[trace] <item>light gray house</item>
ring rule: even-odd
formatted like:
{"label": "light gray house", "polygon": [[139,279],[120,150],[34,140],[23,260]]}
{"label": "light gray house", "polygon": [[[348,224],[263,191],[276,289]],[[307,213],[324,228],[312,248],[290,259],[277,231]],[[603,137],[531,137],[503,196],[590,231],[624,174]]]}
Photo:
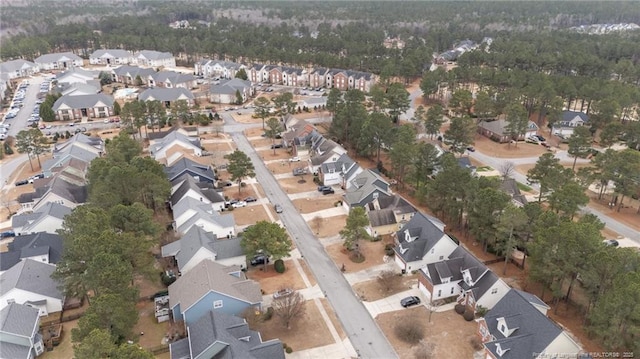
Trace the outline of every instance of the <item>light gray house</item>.
{"label": "light gray house", "polygon": [[71,52],[64,52],[62,53],[53,53],[47,54],[40,56],[34,60],[35,64],[39,67],[41,71],[62,70],[75,67],[81,67],[83,64],[83,59],[76,55]]}
{"label": "light gray house", "polygon": [[250,81],[237,78],[232,78],[234,79],[222,80],[218,85],[212,85],[210,89],[210,101],[213,103],[220,103],[227,104],[236,103],[237,99],[237,93],[239,92],[242,98],[242,102],[246,102],[253,94],[253,88]]}
{"label": "light gray house", "polygon": [[144,90],[143,92],[138,95],[138,99],[142,101],[160,101],[165,107],[169,108],[173,102],[180,100],[184,100],[189,106],[193,106],[194,102],[194,96],[192,92],[187,89],[183,88],[163,88],[157,87]]}
{"label": "light gray house", "polygon": [[171,53],[165,52],[161,52],[150,50],[142,50],[134,55],[134,60],[139,66],[152,67],[166,67],[175,68],[176,66],[175,57]]}
{"label": "light gray house", "polygon": [[39,67],[35,63],[21,59],[17,59],[0,63],[0,73],[7,74],[9,79],[13,79],[17,78],[26,77],[36,74],[40,71]]}
{"label": "light gray house", "polygon": [[66,95],[59,98],[54,104],[52,108],[56,115],[56,120],[80,120],[83,118],[106,118],[114,115],[113,104],[114,106],[114,100],[112,96],[100,93],[101,94],[80,95],[76,96]]}
{"label": "light gray house", "polygon": [[55,270],[56,266],[31,258],[38,258],[38,255],[23,259],[18,263],[0,275],[0,310],[12,303],[29,305],[40,310],[40,316],[44,316],[62,311],[64,300],[64,295],[58,287],[59,283],[53,280],[51,276]]}
{"label": "light gray house", "polygon": [[372,236],[386,235],[395,233],[400,229],[417,213],[417,209],[399,195],[394,194],[390,196],[380,196],[369,203],[365,207],[369,221],[369,225],[367,228],[368,233]]}
{"label": "light gray house", "polygon": [[343,196],[343,206],[348,210],[354,207],[363,207],[374,200],[381,196],[390,196],[392,193],[389,187],[389,183],[373,170],[367,169],[358,174],[351,180],[346,183],[345,193]]}
{"label": "light gray house", "polygon": [[191,89],[197,86],[196,82],[196,78],[191,74],[185,74],[177,72],[171,71],[159,71],[151,74],[146,78],[148,87],[176,88],[180,88]]}
{"label": "light gray house", "polygon": [[108,65],[108,66],[129,64],[134,61],[133,54],[129,51],[121,49],[100,49],[93,52],[89,57],[90,64],[95,65]]}
{"label": "light gray house", "polygon": [[260,333],[249,329],[247,322],[242,318],[218,312],[209,311],[196,321],[186,327],[188,337],[170,344],[170,359],[238,358],[249,359],[285,359],[283,346],[280,340],[274,339],[263,342]]}
{"label": "light gray house", "polygon": [[34,234],[16,236],[13,241],[8,244],[8,250],[5,252],[0,252],[0,274],[4,272],[27,258],[33,259],[43,263],[53,264],[57,264],[62,255],[63,249],[63,240],[60,235],[42,232]]}
{"label": "light gray house", "polygon": [[214,183],[216,179],[216,176],[211,166],[198,163],[185,157],[183,157],[173,162],[170,166],[165,166],[164,170],[167,175],[168,180],[172,182],[180,177],[184,174],[187,174],[193,177],[198,182],[203,182]]}
{"label": "light gray house", "polygon": [[223,265],[229,266],[234,265],[246,268],[247,259],[240,245],[240,238],[236,237],[228,239],[218,239],[212,232],[207,232],[200,227],[194,226],[188,231],[178,240],[162,247],[162,257],[172,257],[181,273],[186,273],[201,261],[207,259],[212,260]]}
{"label": "light gray house", "polygon": [[13,302],[7,306],[0,310],[0,358],[23,359],[32,359],[44,352],[44,348],[43,339],[39,332],[40,321],[38,309]]}
{"label": "light gray house", "polygon": [[255,281],[247,279],[244,273],[239,266],[225,266],[207,259],[204,259],[189,271],[178,278],[169,288],[170,307],[175,321],[183,321],[187,327],[192,324],[212,310],[230,315],[237,315],[250,308],[260,309],[262,300],[260,285]]}
{"label": "light gray house", "polygon": [[54,169],[65,165],[73,161],[73,165],[82,170],[82,162],[86,164],[90,162],[95,158],[102,156],[104,152],[104,141],[98,137],[92,137],[79,133],[74,135],[68,140],[64,142],[55,144],[52,153],[53,157],[42,164],[43,172],[46,177],[50,177]]}
{"label": "light gray house", "polygon": [[335,185],[339,185],[346,189],[349,183],[360,173],[364,170],[345,153],[338,157],[335,162],[326,162],[320,165],[319,177],[323,185],[328,186]]}
{"label": "light gray house", "polygon": [[583,126],[589,122],[589,116],[583,112],[569,111],[563,111],[561,120],[553,124],[552,129],[552,133],[555,135],[561,135],[566,137],[570,137],[576,127]]}
{"label": "light gray house", "polygon": [[36,212],[24,214],[19,214],[15,215],[11,218],[12,222],[12,228],[17,236],[42,232],[55,234],[57,230],[62,228],[64,217],[71,213],[71,208],[70,208],[58,203],[51,202],[46,204]]}
{"label": "light gray house", "polygon": [[207,78],[230,79],[235,78],[236,73],[241,69],[244,68],[244,65],[232,62],[218,60],[204,59],[199,61],[195,65],[195,73],[200,76]]}
{"label": "light gray house", "polygon": [[141,86],[147,84],[147,80],[149,76],[155,73],[155,70],[148,68],[144,68],[133,66],[124,65],[119,67],[112,70],[113,81],[116,82],[131,85],[137,85]]}

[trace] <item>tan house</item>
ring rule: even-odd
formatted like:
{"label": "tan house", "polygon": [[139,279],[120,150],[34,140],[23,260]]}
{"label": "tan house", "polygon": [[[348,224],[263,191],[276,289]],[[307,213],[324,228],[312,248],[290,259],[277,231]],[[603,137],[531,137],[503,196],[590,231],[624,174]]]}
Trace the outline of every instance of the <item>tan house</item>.
{"label": "tan house", "polygon": [[77,95],[79,96],[65,95],[57,100],[52,107],[52,109],[56,115],[56,120],[79,120],[85,118],[106,118],[114,115],[113,109],[114,99],[108,95],[100,93],[101,94]]}

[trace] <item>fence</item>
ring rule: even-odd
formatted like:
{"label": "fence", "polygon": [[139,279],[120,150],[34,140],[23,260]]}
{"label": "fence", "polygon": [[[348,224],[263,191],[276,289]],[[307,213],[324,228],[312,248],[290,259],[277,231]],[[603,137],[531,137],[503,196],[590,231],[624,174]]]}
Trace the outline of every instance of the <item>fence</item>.
{"label": "fence", "polygon": [[158,355],[164,353],[169,352],[169,345],[162,345],[154,347],[153,347],[148,350],[154,355]]}

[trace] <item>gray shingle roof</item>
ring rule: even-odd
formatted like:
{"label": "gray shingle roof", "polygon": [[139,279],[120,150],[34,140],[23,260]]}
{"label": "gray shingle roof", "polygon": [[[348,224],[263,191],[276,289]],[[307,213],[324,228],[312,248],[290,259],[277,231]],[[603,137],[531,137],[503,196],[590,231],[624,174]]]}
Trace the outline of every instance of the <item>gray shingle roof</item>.
{"label": "gray shingle roof", "polygon": [[64,296],[57,286],[59,284],[49,277],[55,270],[55,266],[50,264],[43,263],[30,259],[25,259],[14,266],[5,272],[0,277],[0,297],[13,289],[18,288],[30,292],[62,300]]}
{"label": "gray shingle roof", "polygon": [[251,82],[247,80],[243,80],[238,78],[232,78],[234,79],[223,80],[217,85],[213,85],[210,89],[210,93],[215,94],[221,94],[234,95],[238,89],[241,93],[245,89],[251,87]]}
{"label": "gray shingle roof", "polygon": [[[30,253],[37,252],[41,254],[48,254],[49,264],[57,264],[62,256],[63,248],[63,238],[56,234],[40,232],[40,233],[18,236],[8,245],[8,251],[0,254],[0,270],[4,271],[12,267],[22,259],[28,257]],[[9,255],[14,258],[6,257],[3,255]]]}
{"label": "gray shingle roof", "polygon": [[[396,233],[399,245],[394,248],[395,252],[407,262],[411,262],[423,259],[426,254],[446,235],[440,228],[439,222],[434,222],[431,217],[420,212],[416,213],[402,229]],[[408,231],[410,238],[416,238],[408,243],[405,238]],[[403,254],[403,249],[406,249]]]}
{"label": "gray shingle roof", "polygon": [[512,199],[518,202],[522,205],[526,205],[528,201],[527,201],[525,196],[521,193],[519,187],[518,189],[517,182],[512,178],[507,178],[500,183],[500,189],[504,192],[510,195]]}
{"label": "gray shingle roof", "polygon": [[[484,317],[488,328],[495,340],[485,343],[485,347],[497,357],[508,359],[531,358],[534,353],[541,353],[562,333],[562,329],[554,323],[531,304],[529,300],[530,295],[523,296],[523,292],[511,289],[495,305]],[[503,318],[510,329],[516,329],[507,338],[498,329],[498,318]],[[498,343],[503,350],[509,349],[499,357],[496,350]]]}
{"label": "gray shingle roof", "polygon": [[143,80],[148,76],[149,76],[157,72],[152,69],[148,68],[142,68],[135,66],[124,65],[119,67],[112,70],[116,75],[121,76],[130,76],[134,79],[139,75]]}
{"label": "gray shingle roof", "polygon": [[95,51],[90,55],[90,58],[111,57],[118,58],[127,58],[132,57],[132,55],[129,51],[120,49],[100,49]]}
{"label": "gray shingle roof", "polygon": [[[187,146],[193,146],[201,148],[200,140],[198,138],[190,137],[184,134],[177,130],[173,130],[160,139],[156,140],[153,144],[150,145],[149,150],[152,155],[159,151],[164,147],[169,145],[175,140],[183,143]],[[180,90],[178,89],[167,89],[170,90]]]}
{"label": "gray shingle roof", "polygon": [[114,102],[113,97],[101,93],[99,94],[79,95],[75,96],[67,95],[61,97],[56,101],[52,107],[53,111],[58,111],[63,104],[73,109],[92,108],[99,105],[100,103],[107,107],[112,107]]}
{"label": "gray shingle roof", "polygon": [[[213,203],[217,203],[224,202],[224,199],[221,194],[216,191],[211,187],[206,187],[206,183],[198,183],[190,174],[184,174],[178,178],[182,179],[181,185],[177,188],[171,196],[171,202],[172,206],[176,206],[190,190],[192,190],[201,195],[202,198],[206,198]],[[181,213],[178,208],[173,210],[177,213]],[[203,185],[202,187],[199,185]]]}
{"label": "gray shingle roof", "polygon": [[576,117],[579,117],[582,121],[586,122],[585,123],[589,121],[589,116],[586,114],[582,112],[572,111],[564,111],[562,114],[562,121],[560,121],[561,125],[563,123],[568,123]]}
{"label": "gray shingle roof", "polygon": [[147,89],[138,95],[138,99],[144,101],[154,100],[161,101],[174,101],[182,99],[187,100],[193,100],[194,96],[192,92],[184,88],[161,88],[157,87],[153,88]]}
{"label": "gray shingle roof", "polygon": [[22,228],[23,233],[29,233],[32,227],[49,217],[52,217],[60,219],[64,219],[65,216],[71,213],[71,209],[58,203],[51,202],[46,204],[36,212],[27,214],[16,215],[12,217],[12,228]]}
{"label": "gray shingle roof", "polygon": [[[183,274],[178,280],[169,286],[170,307],[175,307],[178,303],[183,312],[196,303],[208,293],[212,291],[217,292],[232,297],[250,304],[259,304],[262,300],[262,296],[259,284],[255,281],[246,279],[239,266],[224,266],[218,263],[205,259],[195,266],[188,272]],[[240,277],[231,274],[236,272]]]}
{"label": "gray shingle roof", "polygon": [[82,60],[80,57],[70,52],[65,52],[61,53],[53,53],[47,54],[40,56],[33,61],[38,64],[43,64],[56,62],[67,61],[71,61]]}
{"label": "gray shingle roof", "polygon": [[177,228],[178,233],[184,233],[197,223],[199,220],[203,220],[218,226],[222,228],[232,228],[235,226],[235,222],[234,218],[232,214],[221,214],[215,211],[209,212],[202,210],[202,207],[198,207],[196,213],[190,218]]}
{"label": "gray shingle roof", "polygon": [[168,59],[173,57],[172,53],[166,52],[161,52],[150,50],[142,50],[142,51],[137,52],[136,57],[142,57],[148,60]]}
{"label": "gray shingle roof", "polygon": [[[188,327],[189,337],[175,343],[171,344],[171,359],[181,358],[177,354],[190,355],[186,358],[195,358],[202,354],[206,349],[215,345],[220,348],[218,352],[212,353],[216,359],[244,358],[249,359],[285,359],[282,343],[278,340],[273,340],[262,342],[259,333],[249,329],[245,319],[219,312],[210,311]],[[185,340],[189,343],[186,345],[181,341]],[[190,348],[190,352],[184,348]]]}
{"label": "gray shingle roof", "polygon": [[184,83],[196,80],[195,76],[189,74],[185,74],[172,71],[160,71],[149,75],[157,82],[168,82],[173,84],[177,84]]}
{"label": "gray shingle roof", "polygon": [[32,67],[36,67],[36,64],[32,62],[21,59],[16,59],[18,60],[13,60],[5,62],[0,63],[0,72],[5,73],[14,72],[25,68]]}
{"label": "gray shingle roof", "polygon": [[[23,337],[31,338],[38,332],[39,313],[38,309],[30,307],[26,305],[20,304],[14,302],[3,308],[0,312],[0,333],[5,333]],[[0,345],[0,346],[4,346],[4,342]]]}
{"label": "gray shingle roof", "polygon": [[239,238],[224,239],[220,240],[213,234],[205,231],[201,228],[197,226],[193,226],[186,232],[182,238],[177,241],[162,247],[162,253],[163,257],[174,255],[178,263],[179,269],[182,270],[182,267],[190,261],[200,248],[205,248],[211,251],[215,254],[215,258],[210,258],[213,260],[219,260],[241,256],[245,253],[241,247]]}
{"label": "gray shingle roof", "polygon": [[362,202],[373,193],[377,191],[383,194],[390,195],[388,190],[389,184],[373,170],[367,169],[358,174],[347,186],[344,197],[347,203],[351,206],[363,206],[367,203]]}
{"label": "gray shingle roof", "polygon": [[186,173],[191,173],[192,175],[196,175],[200,177],[208,180],[212,182],[215,181],[215,175],[211,167],[207,165],[203,165],[184,157],[173,163],[171,166],[165,166],[164,170],[167,175],[169,181],[172,181],[176,179]]}
{"label": "gray shingle roof", "polygon": [[2,342],[0,342],[0,357],[2,358],[23,359],[21,358],[28,359],[32,359],[32,352],[31,348],[26,346],[22,346],[17,344]]}

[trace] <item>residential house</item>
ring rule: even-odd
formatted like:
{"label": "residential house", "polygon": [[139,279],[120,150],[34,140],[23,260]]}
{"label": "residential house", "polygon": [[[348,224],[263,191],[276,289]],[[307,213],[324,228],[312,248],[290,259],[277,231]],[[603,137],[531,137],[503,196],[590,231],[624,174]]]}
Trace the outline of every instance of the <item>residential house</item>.
{"label": "residential house", "polygon": [[10,74],[0,71],[0,100],[5,100],[5,98],[7,94],[7,90],[13,88],[13,85],[10,78]]}
{"label": "residential house", "polygon": [[368,93],[373,85],[375,84],[375,79],[373,74],[365,72],[355,71],[349,70],[347,71],[348,79],[348,85],[349,89],[357,89],[363,92]]}
{"label": "residential house", "polygon": [[69,85],[78,83],[83,84],[88,84],[100,87],[99,75],[99,71],[91,71],[80,68],[71,68],[57,74],[55,80],[59,86]]}
{"label": "residential house", "polygon": [[191,89],[197,87],[196,81],[196,77],[191,74],[187,74],[171,71],[160,71],[149,74],[147,78],[147,85],[150,87],[173,88],[178,88]]}
{"label": "residential house", "polygon": [[310,151],[309,169],[311,173],[318,174],[323,163],[335,162],[343,154],[347,152],[344,148],[332,140],[328,140],[321,136],[313,136]]}
{"label": "residential house", "polygon": [[142,68],[135,66],[124,65],[119,67],[112,70],[113,81],[115,82],[122,83],[128,85],[132,85],[141,86],[147,84],[147,80],[149,76],[155,73],[154,69],[146,68]]}
{"label": "residential house", "polygon": [[403,272],[407,273],[421,269],[430,264],[442,261],[449,257],[458,246],[444,231],[446,225],[437,218],[418,212],[396,233],[396,246],[394,247],[395,255],[395,263]]}
{"label": "residential house", "polygon": [[583,126],[589,122],[589,116],[583,112],[569,111],[563,111],[561,120],[553,124],[551,132],[555,135],[562,135],[566,137],[570,137],[573,133],[574,129],[579,126]]}
{"label": "residential house", "polygon": [[99,94],[102,90],[98,80],[92,80],[88,83],[79,83],[67,84],[56,87],[52,90],[57,92],[63,96],[69,96],[92,95]]}
{"label": "residential house", "polygon": [[240,358],[247,359],[285,359],[282,341],[275,339],[263,342],[260,333],[249,329],[247,322],[242,318],[217,311],[209,311],[199,319],[186,326],[187,337],[170,344],[170,359]]}
{"label": "residential house", "polygon": [[332,88],[336,88],[342,91],[345,91],[349,89],[349,81],[348,83],[349,76],[346,70],[336,69],[331,69],[327,75],[326,86]]}
{"label": "residential house", "polygon": [[240,69],[244,69],[246,66],[236,63],[227,61],[204,59],[195,64],[195,73],[206,78],[229,79],[235,78],[236,74]]}
{"label": "residential house", "polygon": [[0,310],[0,358],[23,359],[32,359],[40,355],[44,352],[43,338],[39,333],[40,325],[39,310],[30,306],[19,304],[14,302]]}
{"label": "residential house", "polygon": [[511,288],[485,265],[463,247],[459,246],[450,254],[448,259],[439,262],[431,263],[419,270],[419,288],[432,302],[448,298],[455,297],[458,303],[463,305],[474,312],[478,310],[479,305],[490,310]]}
{"label": "residential house", "polygon": [[253,83],[260,83],[269,81],[269,70],[270,68],[263,64],[255,64],[249,68],[247,72],[248,72],[248,79]]}
{"label": "residential house", "polygon": [[68,95],[60,97],[53,105],[52,109],[56,115],[56,119],[67,121],[80,120],[84,118],[106,118],[114,115],[114,108],[113,110],[114,101],[113,97],[105,94],[96,94],[72,96]]}
{"label": "residential house", "polygon": [[283,68],[279,66],[269,65],[267,66],[268,74],[268,82],[272,84],[282,84],[283,82]]}
{"label": "residential house", "polygon": [[281,67],[281,85],[297,87],[302,86],[306,86],[308,77],[306,70],[297,68],[287,67]]}
{"label": "residential house", "polygon": [[510,289],[493,307],[484,317],[478,319],[478,332],[483,344],[486,358],[503,359],[536,358],[540,359],[554,357],[559,353],[566,357],[577,358],[583,349],[573,340],[571,336],[552,320],[547,315],[548,306],[536,296],[520,290]]}
{"label": "residential house", "polygon": [[[51,177],[35,180],[33,184],[35,191],[28,193],[24,193],[18,196],[18,201],[21,205],[23,211],[29,211],[38,212],[49,203],[56,203],[72,209],[86,202],[88,195],[85,178],[77,176],[71,172],[61,170]],[[65,169],[70,166],[64,166]]]}
{"label": "residential house", "polygon": [[313,88],[323,87],[327,87],[327,81],[326,83],[327,76],[329,72],[329,69],[323,68],[317,68],[308,74],[308,84]]}
{"label": "residential house", "polygon": [[[176,231],[181,234],[185,234],[194,226],[199,227],[208,232],[211,232],[219,238],[232,238],[235,234],[235,221],[232,214],[222,214],[212,208],[212,204],[208,204],[203,201],[201,202],[191,197],[185,197],[174,205],[175,210],[174,213],[179,213],[179,216],[174,217]],[[176,212],[181,209],[184,209],[184,212]]]}
{"label": "residential house", "polygon": [[39,67],[41,71],[62,70],[75,67],[81,67],[83,64],[83,60],[78,56],[70,52],[65,52],[63,53],[53,53],[47,54],[40,56],[34,60],[35,64]]}
{"label": "residential house", "polygon": [[205,182],[213,184],[216,180],[216,176],[210,165],[203,165],[187,158],[181,157],[169,166],[165,166],[164,170],[167,175],[168,180],[172,182],[183,175],[187,174],[194,178],[198,182]]}
{"label": "residential house", "polygon": [[298,108],[300,109],[305,108],[311,111],[312,110],[320,110],[326,108],[327,98],[326,96],[321,96],[319,97],[308,97],[298,102]]}
{"label": "residential house", "polygon": [[[478,125],[478,132],[496,142],[503,143],[509,142],[515,139],[508,134],[506,130],[508,123],[505,119],[496,119],[498,120],[486,121],[481,121]],[[516,140],[520,141],[532,135],[536,134],[539,128],[535,122],[529,121],[525,133],[519,136]]]}
{"label": "residential house", "polygon": [[382,195],[370,202],[365,207],[369,221],[369,225],[366,230],[372,237],[395,233],[399,230],[416,214],[417,210],[408,202],[398,195],[394,194],[390,196]]}
{"label": "residential house", "polygon": [[518,207],[524,207],[528,202],[525,196],[521,192],[515,179],[511,178],[506,178],[501,181],[500,185],[500,189],[511,197],[513,204]]}
{"label": "residential house", "polygon": [[39,233],[24,235],[19,235],[12,240],[7,246],[7,251],[0,253],[0,275],[22,261],[28,259],[32,259],[38,262],[50,264],[54,265],[58,263],[61,258],[63,250],[63,239],[59,235],[50,233],[40,232]]}
{"label": "residential house", "polygon": [[[212,183],[204,181],[199,181],[188,173],[186,173],[172,181],[171,201],[170,202],[172,207],[176,206],[178,203],[186,197],[189,197],[197,201],[210,205],[216,211],[220,211],[224,210],[224,198],[214,187]],[[175,210],[177,214],[183,215],[186,211],[181,211]]]}
{"label": "residential house", "polygon": [[54,265],[28,258],[21,261],[0,275],[0,309],[3,309],[12,303],[24,304],[39,309],[39,316],[45,316],[62,311],[64,300],[64,295],[58,287],[59,284],[50,277],[56,269]]}
{"label": "residential house", "polygon": [[180,100],[185,101],[189,107],[193,106],[195,97],[192,92],[187,89],[181,87],[177,88],[159,88],[157,87],[144,90],[143,92],[138,95],[138,99],[142,101],[160,101],[166,108],[170,108],[173,103]]}
{"label": "residential house", "polygon": [[[192,154],[196,156],[202,156],[202,147],[199,138],[191,137],[185,135],[184,130],[177,129],[170,132],[160,139],[151,141],[149,148],[150,155],[157,161],[161,161],[167,159],[167,152],[176,146],[180,147],[183,152]],[[185,90],[183,89],[162,89],[165,90]]]}
{"label": "residential house", "polygon": [[17,59],[0,63],[0,73],[7,74],[9,80],[17,78],[28,77],[40,72],[38,65],[32,62],[21,59]]}
{"label": "residential house", "polygon": [[260,287],[257,282],[247,279],[240,266],[225,266],[207,259],[204,259],[190,270],[179,277],[174,283],[169,286],[170,307],[175,321],[183,321],[187,327],[192,324],[212,310],[230,315],[237,315],[249,308],[261,309],[262,296]]}
{"label": "residential house", "polygon": [[64,142],[54,144],[52,152],[52,158],[42,163],[43,172],[46,177],[50,177],[54,170],[62,167],[68,164],[80,171],[85,171],[87,164],[95,158],[102,156],[104,152],[104,142],[101,138],[88,136],[81,133],[77,133],[68,140]]}
{"label": "residential house", "polygon": [[357,175],[363,171],[363,169],[345,153],[339,156],[335,162],[325,162],[320,167],[319,178],[323,185],[328,186],[340,184],[343,188],[347,188],[347,183],[350,183]]}
{"label": "residential house", "polygon": [[240,244],[240,238],[236,237],[228,239],[219,239],[213,234],[204,230],[199,227],[195,226],[188,230],[179,240],[162,246],[161,251],[163,257],[172,257],[181,274],[186,273],[203,260],[207,259],[226,266],[238,266],[242,268],[246,268],[247,259]]}
{"label": "residential house", "polygon": [[476,176],[477,174],[477,167],[473,165],[472,164],[469,157],[465,156],[457,158],[458,165],[462,168],[465,169],[469,170],[472,176]]}
{"label": "residential house", "polygon": [[129,51],[121,49],[100,49],[95,51],[89,56],[89,60],[90,64],[95,65],[105,65],[109,66],[120,65],[125,65],[131,63],[135,61],[133,54]]}
{"label": "residential house", "polygon": [[302,119],[293,125],[287,125],[287,131],[282,134],[282,140],[285,147],[292,149],[292,155],[299,156],[308,155],[311,148],[312,140],[313,136],[321,136],[316,130],[315,126]]}
{"label": "residential house", "polygon": [[388,184],[379,174],[372,170],[367,169],[357,174],[353,179],[346,182],[345,193],[343,196],[343,206],[348,210],[354,207],[364,207],[376,199],[382,196],[391,196],[392,192]]}
{"label": "residential house", "polygon": [[237,78],[232,78],[234,79],[221,80],[219,84],[211,86],[209,96],[211,103],[219,103],[228,104],[237,103],[237,94],[239,93],[243,103],[247,101],[253,94],[253,88],[250,81]]}
{"label": "residential house", "polygon": [[62,205],[54,202],[48,202],[39,211],[30,213],[17,214],[12,217],[12,228],[16,235],[23,235],[43,232],[55,234],[58,229],[62,228],[64,217],[71,213],[71,208]]}
{"label": "residential house", "polygon": [[164,67],[175,68],[176,64],[175,57],[171,53],[165,52],[161,52],[149,50],[142,50],[135,54],[135,61],[139,66],[159,68],[157,67]]}

